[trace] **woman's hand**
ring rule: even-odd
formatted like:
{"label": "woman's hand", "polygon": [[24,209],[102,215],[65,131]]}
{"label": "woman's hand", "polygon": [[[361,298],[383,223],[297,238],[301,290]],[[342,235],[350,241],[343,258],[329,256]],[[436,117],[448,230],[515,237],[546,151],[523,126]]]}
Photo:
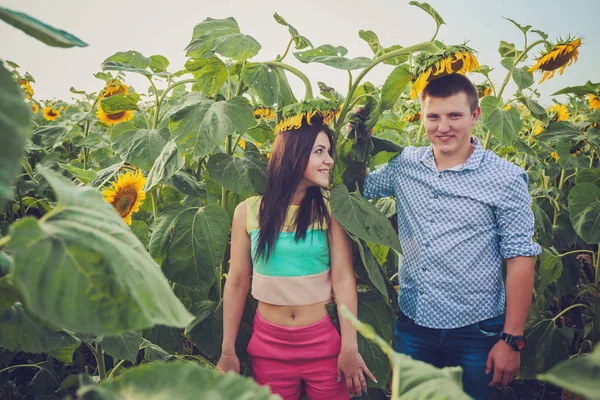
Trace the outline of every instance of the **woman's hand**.
{"label": "woman's hand", "polygon": [[240,363],[239,359],[236,354],[230,355],[226,355],[222,354],[217,364],[216,368],[220,371],[224,373],[229,371],[233,371],[239,374],[240,372]]}
{"label": "woman's hand", "polygon": [[374,376],[367,367],[357,348],[342,348],[342,349],[338,358],[338,379],[342,380],[342,375],[345,380],[348,391],[351,394],[361,395],[367,391],[367,383],[364,375],[366,374],[373,382],[377,383],[377,382]]}

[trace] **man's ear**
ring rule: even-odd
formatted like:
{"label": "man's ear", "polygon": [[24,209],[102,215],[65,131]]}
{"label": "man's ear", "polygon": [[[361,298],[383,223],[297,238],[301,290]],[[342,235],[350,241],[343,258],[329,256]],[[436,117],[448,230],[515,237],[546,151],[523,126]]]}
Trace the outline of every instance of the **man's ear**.
{"label": "man's ear", "polygon": [[481,108],[478,106],[471,116],[472,118],[472,126],[475,126],[481,115]]}

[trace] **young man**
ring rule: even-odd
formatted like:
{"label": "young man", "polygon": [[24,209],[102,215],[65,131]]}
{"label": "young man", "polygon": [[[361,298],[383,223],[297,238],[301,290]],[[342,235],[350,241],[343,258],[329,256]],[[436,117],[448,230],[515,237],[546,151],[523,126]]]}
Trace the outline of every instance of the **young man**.
{"label": "young man", "polygon": [[[395,326],[395,350],[438,367],[462,366],[464,390],[476,399],[488,399],[493,386],[509,384],[519,373],[520,353],[524,346],[523,331],[532,296],[534,277],[534,257],[542,252],[540,246],[533,242],[534,224],[526,172],[485,149],[470,133],[480,117],[477,89],[465,76],[454,74],[431,81],[421,95],[423,123],[431,143],[430,147],[409,147],[386,165],[368,175],[364,187],[364,198],[395,196],[397,204],[399,235],[404,257],[399,269],[399,313]],[[507,263],[506,296],[502,274],[502,259]]]}

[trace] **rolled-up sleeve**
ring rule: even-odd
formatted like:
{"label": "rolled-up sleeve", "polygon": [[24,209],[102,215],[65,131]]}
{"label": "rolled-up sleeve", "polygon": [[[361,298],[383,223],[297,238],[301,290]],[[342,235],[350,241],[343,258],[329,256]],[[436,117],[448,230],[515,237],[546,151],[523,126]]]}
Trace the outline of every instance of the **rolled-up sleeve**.
{"label": "rolled-up sleeve", "polygon": [[368,174],[365,180],[363,193],[363,197],[367,199],[373,199],[395,195],[392,176],[399,171],[397,171],[399,159],[400,155],[383,166]]}
{"label": "rolled-up sleeve", "polygon": [[540,254],[542,250],[540,245],[534,242],[532,238],[534,234],[534,215],[531,209],[531,197],[528,191],[528,179],[526,174],[523,173],[510,180],[504,188],[504,195],[496,209],[496,219],[498,228],[497,232],[500,238],[500,254],[504,259],[513,258],[519,256],[536,256]]}

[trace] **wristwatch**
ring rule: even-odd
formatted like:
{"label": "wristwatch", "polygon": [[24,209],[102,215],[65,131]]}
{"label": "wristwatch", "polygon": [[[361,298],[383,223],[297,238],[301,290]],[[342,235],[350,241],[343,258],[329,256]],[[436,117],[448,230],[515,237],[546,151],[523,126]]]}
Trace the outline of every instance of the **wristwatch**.
{"label": "wristwatch", "polygon": [[503,341],[510,345],[515,351],[519,352],[523,351],[526,345],[526,339],[522,336],[520,335],[516,336],[508,334],[509,333],[502,332],[500,338]]}

